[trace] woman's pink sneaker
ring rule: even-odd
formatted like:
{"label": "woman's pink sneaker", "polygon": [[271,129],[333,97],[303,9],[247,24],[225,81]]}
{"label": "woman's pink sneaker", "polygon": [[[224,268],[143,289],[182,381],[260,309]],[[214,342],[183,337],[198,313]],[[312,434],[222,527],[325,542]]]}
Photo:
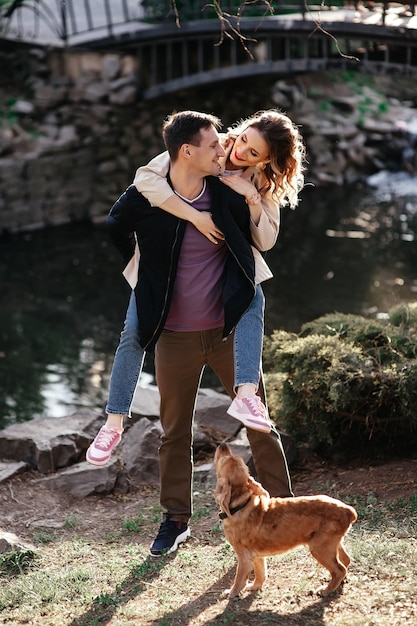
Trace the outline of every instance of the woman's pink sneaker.
{"label": "woman's pink sneaker", "polygon": [[105,465],[110,458],[115,447],[120,443],[122,434],[124,429],[111,426],[104,425],[101,429],[88,449],[86,455],[87,462],[93,465],[100,466]]}
{"label": "woman's pink sneaker", "polygon": [[271,430],[271,423],[267,415],[266,409],[259,396],[252,394],[246,397],[240,398],[236,396],[227,411],[228,414],[242,422],[247,427],[262,432],[269,433]]}

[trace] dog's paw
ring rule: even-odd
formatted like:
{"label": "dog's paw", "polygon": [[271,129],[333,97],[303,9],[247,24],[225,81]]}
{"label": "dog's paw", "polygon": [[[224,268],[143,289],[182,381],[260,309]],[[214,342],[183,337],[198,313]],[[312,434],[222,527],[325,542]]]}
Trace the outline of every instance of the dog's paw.
{"label": "dog's paw", "polygon": [[249,583],[247,584],[244,590],[245,591],[249,592],[262,591],[262,584],[258,583],[255,581],[251,583]]}
{"label": "dog's paw", "polygon": [[338,591],[340,592],[340,588],[338,586],[336,589],[332,588],[329,588],[329,586],[324,585],[320,587],[315,591],[316,595],[317,595],[321,597],[325,597]]}
{"label": "dog's paw", "polygon": [[227,597],[230,599],[236,598],[240,598],[241,596],[241,591],[234,590],[233,588],[229,588],[231,589],[227,589],[222,592],[222,597]]}
{"label": "dog's paw", "polygon": [[320,587],[316,589],[314,593],[318,596],[323,597],[327,596],[329,593],[327,586],[320,586]]}

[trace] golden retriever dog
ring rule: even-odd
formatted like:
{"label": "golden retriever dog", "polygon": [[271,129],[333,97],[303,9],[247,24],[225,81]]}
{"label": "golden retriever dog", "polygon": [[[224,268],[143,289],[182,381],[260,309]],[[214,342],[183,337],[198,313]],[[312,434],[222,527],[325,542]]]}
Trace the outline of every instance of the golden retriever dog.
{"label": "golden retriever dog", "polygon": [[[342,540],[357,518],[355,509],[338,500],[323,495],[285,498],[273,497],[257,482],[250,476],[248,468],[241,457],[233,455],[229,446],[223,442],[216,450],[214,461],[217,479],[214,497],[221,510],[220,517],[223,521],[225,536],[237,555],[238,563],[235,577],[232,588],[223,592],[231,597],[238,596],[241,591],[251,591],[260,590],[267,577],[266,557],[286,552],[300,545],[307,545],[312,556],[330,572],[331,579],[328,585],[317,590],[322,596],[336,590],[346,575],[351,560],[342,544]],[[255,579],[249,585],[248,580],[253,567]]]}

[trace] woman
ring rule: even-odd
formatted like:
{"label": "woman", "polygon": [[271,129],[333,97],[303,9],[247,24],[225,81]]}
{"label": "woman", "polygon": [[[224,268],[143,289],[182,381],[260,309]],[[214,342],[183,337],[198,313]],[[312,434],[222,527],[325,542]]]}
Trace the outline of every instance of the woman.
{"label": "woman", "polygon": [[[247,427],[264,432],[269,432],[271,427],[266,408],[256,394],[261,374],[262,347],[264,330],[264,297],[260,283],[273,276],[260,253],[272,248],[276,241],[279,229],[279,208],[286,205],[295,208],[298,203],[298,195],[303,185],[303,163],[305,156],[305,149],[299,130],[286,115],[275,109],[258,112],[229,129],[221,138],[225,154],[220,164],[219,174],[223,183],[245,197],[250,212],[255,268],[256,292],[252,303],[236,326],[234,340],[236,396],[228,410],[229,414],[239,420]],[[191,223],[214,244],[224,237],[213,222],[209,213],[198,211],[174,193],[166,179],[169,169],[169,155],[166,151],[156,157],[147,165],[137,169],[134,183],[138,190],[155,206]],[[119,443],[123,429],[123,415],[111,413],[111,403],[109,398],[107,422],[101,430],[87,452],[87,461],[97,465],[104,465],[110,457],[113,449]],[[125,275],[128,280],[132,267],[125,269]],[[131,276],[137,277],[137,270],[133,269]],[[143,362],[142,354],[138,376]],[[128,316],[133,312],[128,310]]]}

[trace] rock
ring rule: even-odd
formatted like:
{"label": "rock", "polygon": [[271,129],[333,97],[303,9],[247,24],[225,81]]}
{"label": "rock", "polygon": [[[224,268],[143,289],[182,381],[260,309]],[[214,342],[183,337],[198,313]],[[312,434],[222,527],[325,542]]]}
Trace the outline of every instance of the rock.
{"label": "rock", "polygon": [[97,82],[93,82],[86,86],[84,92],[84,99],[91,103],[98,103],[104,99],[108,94],[108,88],[107,83]]}
{"label": "rock", "polygon": [[287,110],[290,106],[290,100],[288,96],[281,91],[279,90],[275,90],[272,95],[272,100],[276,107],[282,110]]}
{"label": "rock", "polygon": [[356,111],[358,107],[358,98],[354,96],[346,97],[339,96],[332,98],[332,105],[341,111],[344,111],[348,113],[352,113]]}
{"label": "rock", "polygon": [[132,481],[142,484],[158,484],[159,480],[159,473],[158,450],[162,433],[162,428],[159,422],[152,421],[143,416],[129,429],[128,434],[124,436],[120,445],[120,454],[123,460],[125,470]]}
{"label": "rock", "polygon": [[53,519],[45,518],[34,520],[29,523],[32,528],[53,529],[60,529],[65,528],[66,524],[65,520],[60,521]]}
{"label": "rock", "polygon": [[345,157],[338,149],[333,155],[332,161],[328,162],[325,167],[327,173],[332,175],[336,177],[342,177],[346,168],[347,162]]}
{"label": "rock", "polygon": [[35,546],[22,540],[16,535],[13,533],[4,531],[0,531],[0,554],[4,554],[10,552],[19,552],[30,551],[35,552],[36,550]]}
{"label": "rock", "polygon": [[61,146],[67,148],[65,149],[70,149],[76,146],[79,142],[79,138],[75,126],[69,124],[61,127],[60,130],[58,140]]}
{"label": "rock", "polygon": [[124,76],[112,81],[109,85],[110,90],[115,92],[123,89],[127,87],[132,86],[136,88],[136,77],[134,76]]}
{"label": "rock", "polygon": [[131,407],[132,416],[144,416],[150,418],[159,418],[159,412],[160,398],[158,388],[155,386],[150,385],[145,387],[138,385],[135,391]]}
{"label": "rock", "polygon": [[88,409],[84,409],[64,419],[53,419],[49,418],[33,420],[28,422],[12,424],[0,432],[0,458],[21,461],[28,464],[42,473],[52,471],[78,461],[83,451],[87,449],[92,439],[89,429],[97,430],[98,414]]}
{"label": "rock", "polygon": [[42,110],[42,109],[46,110],[54,106],[64,103],[67,96],[67,87],[62,87],[58,89],[45,82],[38,80],[34,88],[33,100],[35,108]]}
{"label": "rock", "polygon": [[241,423],[237,420],[228,415],[226,411],[230,404],[231,400],[226,394],[217,392],[209,389],[203,389],[199,391],[197,402],[195,420],[202,430],[210,437],[217,442],[227,438],[235,437],[241,428]]}
{"label": "rock", "polygon": [[326,184],[333,185],[337,185],[335,186],[341,185],[343,181],[343,177],[341,175],[337,176],[334,175],[323,171],[317,173],[317,178],[319,182],[320,183],[324,185]]}
{"label": "rock", "polygon": [[11,110],[17,113],[24,115],[30,115],[34,113],[35,109],[33,103],[26,101],[22,100],[18,100],[12,105]]}
{"label": "rock", "polygon": [[211,481],[209,482],[214,482],[214,465],[211,461],[210,463],[206,463],[199,465],[195,465],[194,468],[194,474],[200,478],[198,479],[208,479]]}
{"label": "rock", "polygon": [[121,66],[121,62],[118,55],[109,55],[103,59],[102,76],[103,80],[108,81],[114,80],[118,76],[120,72]]}
{"label": "rock", "polygon": [[8,479],[20,473],[24,472],[28,468],[28,464],[24,462],[0,462],[0,483],[4,482]]}
{"label": "rock", "polygon": [[2,129],[0,132],[0,155],[5,155],[14,150],[14,137],[13,132],[9,129]]}
{"label": "rock", "polygon": [[124,106],[130,104],[132,104],[136,101],[138,89],[135,85],[127,85],[117,91],[110,93],[109,98],[109,102],[114,105]]}
{"label": "rock", "polygon": [[119,471],[120,471],[120,464],[117,458],[112,458],[105,466],[101,467],[92,466],[86,462],[82,462],[72,466],[56,474],[38,479],[37,481],[52,489],[59,489],[67,491],[72,495],[80,498],[95,494],[107,494],[112,492],[116,484]]}
{"label": "rock", "polygon": [[247,465],[251,460],[251,451],[249,441],[247,437],[246,429],[241,429],[241,430],[235,439],[229,443],[230,447],[232,451],[232,454],[241,456]]}
{"label": "rock", "polygon": [[296,108],[300,106],[305,98],[305,96],[299,86],[292,84],[288,84],[284,79],[276,82],[272,90],[272,94],[271,96],[274,103],[279,107],[286,110],[290,107]]}

